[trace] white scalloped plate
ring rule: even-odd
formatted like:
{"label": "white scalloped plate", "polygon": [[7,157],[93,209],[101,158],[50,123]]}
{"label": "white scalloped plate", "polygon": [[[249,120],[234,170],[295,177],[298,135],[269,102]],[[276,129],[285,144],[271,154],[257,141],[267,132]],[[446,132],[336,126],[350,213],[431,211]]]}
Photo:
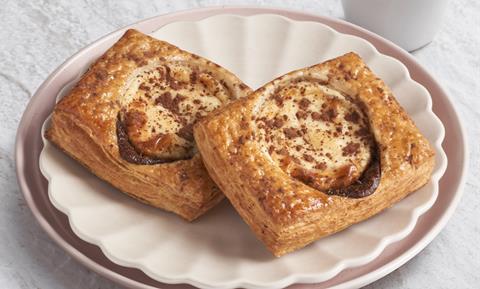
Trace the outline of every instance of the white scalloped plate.
{"label": "white scalloped plate", "polygon": [[[361,38],[339,33],[321,23],[295,21],[276,15],[245,16],[220,15],[193,22],[176,22],[165,26],[153,33],[154,37],[168,41],[184,49],[208,58],[232,71],[253,88],[291,70],[315,64],[351,51],[357,52],[377,75],[389,85],[397,98],[435,148],[437,153],[435,170],[429,183],[418,191],[379,215],[334,235],[320,240],[301,250],[280,258],[275,258],[270,255],[228,203],[224,202],[194,223],[187,223],[172,214],[146,206],[127,197],[97,178],[44,140],[44,148],[40,157],[40,167],[44,176],[49,180],[49,196],[55,207],[67,214],[72,228],[79,237],[100,247],[107,257],[121,265],[139,268],[152,278],[165,283],[186,283],[205,288],[232,288],[236,287],[259,288],[284,287],[294,283],[310,283],[328,280],[346,268],[366,264],[378,256],[387,245],[403,238],[411,232],[419,216],[431,207],[438,195],[438,182],[446,169],[447,159],[441,146],[444,136],[444,126],[432,111],[431,97],[425,88],[411,79],[405,66],[394,58],[381,54],[370,44]],[[61,91],[59,98],[77,81],[78,77]]]}

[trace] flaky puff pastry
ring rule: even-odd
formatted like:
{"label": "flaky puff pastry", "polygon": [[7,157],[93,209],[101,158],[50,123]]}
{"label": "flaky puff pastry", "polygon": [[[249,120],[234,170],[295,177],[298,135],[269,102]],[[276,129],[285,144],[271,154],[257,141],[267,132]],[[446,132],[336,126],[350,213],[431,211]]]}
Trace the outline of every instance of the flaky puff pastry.
{"label": "flaky puff pastry", "polygon": [[55,107],[50,126],[46,133],[47,139],[92,171],[96,175],[131,196],[145,203],[176,213],[188,220],[193,220],[218,203],[224,197],[206,172],[193,140],[192,126],[197,120],[234,99],[247,95],[251,90],[233,74],[208,60],[182,50],[170,44],[153,38],[134,30],[128,30],[119,41],[91,66],[74,88]]}
{"label": "flaky puff pastry", "polygon": [[245,98],[234,102],[197,123],[194,128],[194,136],[208,172],[244,220],[276,257],[303,247],[315,240],[339,231],[368,218],[391,206],[426,183],[430,178],[434,164],[434,152],[431,146],[396,100],[384,82],[375,76],[356,54],[350,53],[332,60],[307,68],[291,72],[272,81]]}

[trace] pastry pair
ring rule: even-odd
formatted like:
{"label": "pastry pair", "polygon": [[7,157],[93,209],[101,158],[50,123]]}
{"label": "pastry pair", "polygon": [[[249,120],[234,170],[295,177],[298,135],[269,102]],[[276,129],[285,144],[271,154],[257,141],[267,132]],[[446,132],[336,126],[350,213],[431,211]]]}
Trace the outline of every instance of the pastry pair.
{"label": "pastry pair", "polygon": [[350,53],[324,63],[289,73],[272,81],[254,92],[233,74],[209,61],[133,30],[129,31],[92,66],[68,95],[56,105],[50,127],[46,133],[47,138],[98,176],[129,195],[151,205],[176,213],[188,220],[193,220],[218,203],[225,195],[245,221],[274,255],[279,256],[302,247],[319,238],[334,233],[371,216],[390,206],[426,183],[433,169],[434,153],[430,145],[395,99],[386,85],[371,72],[356,54]]}

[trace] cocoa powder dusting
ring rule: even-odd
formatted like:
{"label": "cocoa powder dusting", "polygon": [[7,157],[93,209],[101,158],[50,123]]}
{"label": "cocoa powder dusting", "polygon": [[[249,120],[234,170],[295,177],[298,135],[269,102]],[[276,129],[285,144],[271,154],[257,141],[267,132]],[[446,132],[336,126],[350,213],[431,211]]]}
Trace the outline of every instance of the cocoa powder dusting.
{"label": "cocoa powder dusting", "polygon": [[333,107],[326,109],[322,110],[322,112],[320,118],[324,121],[331,122],[335,119],[338,114],[337,110],[334,108]]}
{"label": "cocoa powder dusting", "polygon": [[275,119],[274,118],[273,127],[278,128],[282,127],[284,123],[284,122],[283,118],[277,117]]}
{"label": "cocoa powder dusting", "polygon": [[304,110],[300,110],[296,112],[296,115],[297,119],[305,119],[307,115],[307,112],[303,111]]}

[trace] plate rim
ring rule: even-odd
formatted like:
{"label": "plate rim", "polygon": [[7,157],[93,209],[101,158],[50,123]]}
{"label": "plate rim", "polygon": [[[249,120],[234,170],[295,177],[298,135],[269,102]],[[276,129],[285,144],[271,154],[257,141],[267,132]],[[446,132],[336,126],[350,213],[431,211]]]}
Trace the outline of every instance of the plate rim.
{"label": "plate rim", "polygon": [[[338,258],[326,270],[319,270],[315,273],[297,272],[289,272],[276,279],[265,281],[259,281],[258,274],[237,276],[221,281],[208,278],[201,278],[201,274],[196,274],[190,271],[182,271],[180,277],[158,271],[143,259],[135,260],[120,256],[120,251],[104,245],[104,237],[88,232],[88,226],[81,225],[73,212],[75,208],[63,202],[61,198],[57,199],[54,191],[61,192],[59,187],[52,186],[55,180],[59,181],[64,174],[54,165],[50,164],[51,156],[48,152],[52,144],[43,137],[43,147],[40,157],[40,170],[49,183],[48,191],[51,202],[55,207],[68,216],[70,225],[77,236],[84,240],[97,246],[102,250],[103,254],[115,263],[126,267],[139,268],[152,278],[161,282],[172,283],[185,283],[200,287],[223,288],[233,288],[237,287],[258,288],[282,287],[304,282],[309,283],[316,283],[328,280],[335,276],[341,271],[366,264],[378,257],[388,245],[404,238],[413,230],[420,216],[433,206],[438,194],[438,184],[446,168],[448,160],[441,145],[444,137],[444,126],[431,108],[432,97],[425,87],[411,78],[408,69],[401,62],[390,56],[380,52],[369,42],[359,37],[340,32],[329,26],[319,22],[305,21],[298,21],[276,14],[267,13],[247,16],[226,13],[219,15],[215,15],[192,21],[177,21],[164,25],[150,34],[155,37],[158,33],[162,34],[165,28],[170,29],[174,27],[204,27],[204,25],[218,25],[219,21],[250,23],[252,21],[259,21],[258,25],[267,21],[275,20],[298,28],[315,27],[320,31],[327,31],[333,34],[336,41],[347,41],[355,46],[361,44],[368,47],[367,54],[378,60],[387,61],[394,64],[393,74],[402,73],[402,82],[419,88],[419,97],[427,100],[428,105],[418,113],[424,116],[428,116],[427,125],[439,130],[431,142],[437,151],[437,162],[429,184],[434,186],[429,192],[429,198],[417,205],[408,207],[408,223],[397,228],[395,232],[383,235],[375,238],[375,244],[367,251],[354,257]],[[70,87],[72,82],[67,82],[60,92],[64,91],[66,87]],[[47,119],[42,128],[48,123]]]}
{"label": "plate rim", "polygon": [[[240,12],[245,9],[255,10],[252,14],[263,14],[267,13],[280,15],[291,20],[297,20],[285,15],[285,13],[294,13],[309,16],[316,19],[317,23],[321,19],[339,23],[341,25],[349,25],[354,26],[358,31],[358,27],[338,19],[282,8],[269,8],[253,6],[227,6],[228,13],[221,10],[225,10],[225,6],[216,7],[194,8],[152,17],[127,26],[106,35],[83,48],[69,58],[51,74],[37,90],[29,102],[20,122],[16,138],[15,157],[17,175],[17,179],[26,200],[35,217],[45,231],[62,247],[68,252],[79,259],[85,258],[85,260],[79,260],[86,266],[98,272],[107,277],[115,278],[110,273],[117,274],[116,278],[124,278],[131,280],[122,275],[108,270],[102,274],[100,269],[106,269],[105,267],[95,268],[97,264],[72,246],[64,240],[58,234],[43,217],[37,208],[31,196],[30,188],[26,185],[25,178],[26,176],[21,173],[23,157],[22,154],[23,142],[20,138],[22,131],[25,131],[26,113],[32,110],[33,99],[46,87],[50,84],[55,76],[59,74],[72,62],[83,54],[88,53],[89,49],[121,33],[128,27],[134,27],[156,19],[168,16],[174,18],[186,14],[192,14],[206,12],[214,12],[213,15],[201,17],[202,19],[210,16],[222,14],[230,14],[241,15]],[[463,142],[463,165],[461,169],[462,172],[460,177],[455,195],[447,209],[438,223],[434,225],[430,231],[423,237],[421,241],[401,255],[385,265],[375,270],[346,282],[333,288],[348,288],[351,286],[357,286],[361,284],[358,279],[370,280],[363,284],[370,283],[396,269],[414,256],[420,251],[438,234],[452,214],[461,197],[465,180],[468,163],[466,156],[468,149],[463,125],[460,120],[456,109],[440,84],[433,80],[443,93],[447,102],[452,109],[459,125],[461,138]],[[412,58],[414,64],[428,76],[432,77],[412,56],[406,55],[407,58]],[[372,33],[360,28],[360,32],[365,32],[371,36],[380,38]],[[145,288],[156,288],[154,287],[142,287]],[[129,286],[138,284],[128,284]],[[383,268],[382,272],[378,271]],[[368,276],[373,274],[376,276]],[[88,264],[91,262],[95,264]]]}

